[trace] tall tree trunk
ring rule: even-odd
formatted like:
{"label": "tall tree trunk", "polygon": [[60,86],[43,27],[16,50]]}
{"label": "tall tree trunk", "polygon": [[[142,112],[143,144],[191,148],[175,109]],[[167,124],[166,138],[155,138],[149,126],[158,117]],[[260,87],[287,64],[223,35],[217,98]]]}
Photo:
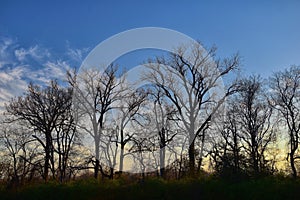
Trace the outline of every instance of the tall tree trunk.
{"label": "tall tree trunk", "polygon": [[251,134],[251,155],[252,163],[253,167],[252,165],[253,171],[255,176],[259,174],[259,166],[258,162],[257,147],[256,137],[257,133],[253,132],[249,133]]}
{"label": "tall tree trunk", "polygon": [[94,178],[97,179],[98,177],[100,164],[100,160],[98,159],[100,159],[99,146],[99,142],[98,138],[95,137],[95,155],[96,153],[95,157],[96,161],[95,160],[94,173]]}
{"label": "tall tree trunk", "polygon": [[99,170],[100,164],[99,158],[98,160],[97,158],[95,163],[94,170],[94,178],[97,179],[98,177]]}
{"label": "tall tree trunk", "polygon": [[12,181],[14,185],[18,185],[19,183],[19,178],[17,170],[17,161],[16,154],[13,154],[13,166],[14,172],[13,179],[12,180],[14,181]]}
{"label": "tall tree trunk", "polygon": [[124,157],[124,151],[125,145],[122,141],[121,144],[121,149],[120,153],[119,166],[119,175],[121,176],[123,171]]}
{"label": "tall tree trunk", "polygon": [[199,172],[201,168],[203,159],[204,149],[205,134],[205,131],[203,131],[203,134],[201,138],[201,146],[199,156],[199,160],[198,165],[197,172]]}
{"label": "tall tree trunk", "polygon": [[237,136],[238,135],[234,134],[234,146],[233,150],[234,160],[234,172],[236,173],[238,172],[240,167],[239,166],[239,161],[240,163],[239,159],[238,144]]}
{"label": "tall tree trunk", "polygon": [[293,178],[296,178],[297,176],[297,172],[294,161],[294,155],[290,155],[290,163],[291,165]]}
{"label": "tall tree trunk", "polygon": [[45,155],[44,170],[44,178],[45,182],[48,182],[49,176],[50,161],[51,157],[51,153],[50,149],[51,147],[51,143],[49,138],[50,137],[46,135],[46,140],[45,151]]}
{"label": "tall tree trunk", "polygon": [[109,179],[113,179],[114,175],[113,177],[114,173],[114,168],[112,167],[110,167]]}
{"label": "tall tree trunk", "polygon": [[189,172],[191,176],[193,176],[195,171],[195,141],[193,140],[190,144],[188,151],[189,159]]}
{"label": "tall tree trunk", "polygon": [[296,178],[297,176],[297,169],[296,169],[294,161],[295,161],[294,156],[295,156],[296,148],[294,146],[294,141],[291,141],[291,146],[290,159],[290,163],[292,170],[292,174],[293,178]]}
{"label": "tall tree trunk", "polygon": [[45,154],[44,170],[44,178],[45,182],[48,182],[49,166],[50,154],[50,153],[48,149],[45,149],[46,153],[45,151],[46,156]]}
{"label": "tall tree trunk", "polygon": [[164,178],[165,176],[165,149],[164,147],[160,147],[160,176]]}

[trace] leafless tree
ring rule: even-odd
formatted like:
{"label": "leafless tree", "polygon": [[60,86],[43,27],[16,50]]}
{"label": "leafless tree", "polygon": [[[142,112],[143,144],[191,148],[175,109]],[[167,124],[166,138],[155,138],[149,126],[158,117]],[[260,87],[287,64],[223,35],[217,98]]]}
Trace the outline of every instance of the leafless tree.
{"label": "leafless tree", "polygon": [[117,139],[117,135],[115,127],[111,128],[105,128],[102,132],[102,137],[100,145],[101,155],[100,153],[100,158],[104,164],[106,166],[104,166],[107,170],[104,171],[102,165],[100,169],[102,174],[102,175],[111,179],[113,179],[114,171],[115,168],[117,163],[117,156],[118,150]]}
{"label": "leafless tree", "polygon": [[151,171],[155,170],[154,169],[151,165],[150,163],[153,163],[153,157],[151,157],[152,152],[155,152],[156,150],[154,139],[154,137],[134,137],[136,138],[132,138],[132,143],[133,143],[129,149],[129,152],[130,154],[138,165],[132,166],[135,168],[139,167],[140,169],[140,174],[142,175],[142,179],[144,180],[146,175],[146,171],[147,169]]}
{"label": "leafless tree", "polygon": [[[159,158],[160,176],[165,178],[166,158],[166,149],[170,148],[172,147],[167,144],[171,143],[178,132],[177,128],[179,124],[177,124],[179,120],[176,114],[176,110],[172,104],[168,104],[166,100],[163,92],[156,86],[150,93],[153,103],[153,107],[152,112],[153,113],[151,127],[155,127],[155,134],[158,138],[159,154]],[[172,153],[172,151],[168,151],[168,155]]]}
{"label": "leafless tree", "polygon": [[40,143],[44,150],[44,154],[43,177],[45,181],[48,181],[49,169],[51,169],[53,178],[55,178],[55,147],[53,141],[56,129],[61,122],[63,117],[70,108],[70,103],[72,100],[72,90],[61,88],[56,81],[51,81],[50,85],[44,88],[33,84],[30,84],[28,87],[27,93],[23,96],[13,99],[10,102],[6,107],[7,112],[12,115],[18,120],[23,120],[27,122],[34,130],[33,138],[34,138]]}
{"label": "leafless tree", "polygon": [[134,132],[130,126],[132,120],[137,120],[135,116],[140,115],[139,111],[147,96],[147,93],[143,90],[132,91],[128,89],[127,95],[122,97],[122,105],[120,105],[117,111],[117,112],[119,116],[117,120],[116,125],[117,143],[120,144],[119,165],[119,172],[121,175],[123,171],[124,159],[124,158],[127,154],[125,151],[125,146],[131,141],[134,136]]}
{"label": "leafless tree", "polygon": [[223,62],[217,60],[213,62],[215,54],[216,48],[212,48],[206,51],[201,47],[200,43],[187,46],[182,45],[181,47],[177,48],[176,54],[171,54],[167,57],[158,57],[155,61],[150,61],[145,65],[151,70],[144,76],[152,83],[161,89],[169,100],[173,103],[179,115],[181,120],[190,144],[188,151],[189,159],[189,167],[192,174],[195,170],[195,140],[203,135],[203,131],[222,105],[226,97],[233,93],[233,87],[229,86],[224,95],[217,100],[213,94],[213,90],[218,87],[221,79],[226,75],[233,71],[239,64],[239,58],[237,55],[229,59],[224,59]]}
{"label": "leafless tree", "polygon": [[211,143],[212,146],[209,153],[210,157],[214,163],[214,168],[219,175],[228,175],[225,173],[232,173],[236,175],[241,170],[243,161],[242,157],[242,150],[241,137],[239,136],[240,132],[240,125],[238,121],[238,107],[232,97],[227,102],[227,108],[226,117],[224,121],[216,126],[217,132],[219,137],[213,137]]}
{"label": "leafless tree", "polygon": [[275,134],[271,120],[272,114],[272,109],[269,105],[265,94],[266,90],[263,86],[263,81],[257,76],[251,76],[248,78],[242,79],[240,83],[240,89],[235,98],[234,103],[236,107],[236,118],[239,124],[239,136],[242,140],[244,150],[247,155],[249,155],[250,165],[254,174],[257,175],[263,170],[267,162],[265,158],[265,152],[272,141],[273,143],[275,139]]}
{"label": "leafless tree", "polygon": [[18,121],[10,122],[12,120],[4,120],[0,130],[0,144],[2,144],[4,148],[2,151],[2,156],[5,157],[10,164],[6,169],[11,169],[11,173],[7,173],[7,178],[10,178],[9,185],[14,186],[25,183],[25,181],[30,181],[33,177],[37,170],[36,169],[41,160],[40,161],[39,151],[40,147],[36,141],[36,140],[31,137],[31,130],[26,125],[26,123]]}
{"label": "leafless tree", "polygon": [[70,100],[65,102],[66,109],[63,115],[61,115],[56,126],[55,125],[54,145],[54,150],[57,154],[58,156],[58,164],[59,180],[62,182],[68,178],[70,177],[67,174],[67,170],[71,170],[69,168],[69,159],[71,155],[71,152],[76,144],[79,144],[76,142],[79,142],[79,137],[78,133],[76,129],[76,121],[72,107],[72,101]]}
{"label": "leafless tree", "polygon": [[270,79],[271,94],[270,97],[270,104],[278,111],[280,115],[283,119],[287,128],[289,139],[289,152],[287,158],[290,162],[293,177],[297,177],[297,169],[295,163],[300,157],[297,155],[298,151],[300,131],[300,66],[293,66],[283,71],[275,73]]}
{"label": "leafless tree", "polygon": [[102,72],[97,69],[87,69],[83,70],[83,72],[79,74],[68,72],[68,80],[74,90],[74,103],[78,110],[79,122],[77,125],[79,128],[87,133],[92,137],[94,144],[95,157],[94,166],[94,177],[97,178],[98,177],[99,169],[101,168],[100,163],[100,153],[101,137],[103,136],[103,132],[105,128],[105,117],[113,108],[114,103],[120,99],[120,95],[123,91],[122,86],[122,80],[117,78],[117,66],[112,64],[106,69]]}

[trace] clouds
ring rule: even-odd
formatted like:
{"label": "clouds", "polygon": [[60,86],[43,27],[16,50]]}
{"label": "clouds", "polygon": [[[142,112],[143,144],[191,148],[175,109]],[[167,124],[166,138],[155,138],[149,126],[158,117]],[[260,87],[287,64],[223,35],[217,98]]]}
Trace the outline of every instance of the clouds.
{"label": "clouds", "polygon": [[67,55],[72,59],[77,62],[81,63],[82,62],[84,58],[90,50],[89,48],[77,49],[73,49],[69,47],[71,46],[67,45]]}
{"label": "clouds", "polygon": [[11,54],[11,53],[15,47],[16,49],[15,41],[14,39],[7,37],[4,37],[0,38],[0,69],[11,63],[13,63],[13,54]]}
{"label": "clouds", "polygon": [[66,71],[71,69],[70,65],[67,61],[57,60],[55,61],[46,61],[40,69],[33,71],[31,71],[31,79],[35,80],[35,82],[39,82],[41,84],[45,83],[49,83],[49,81],[54,79],[59,80],[64,80],[65,78]]}
{"label": "clouds", "polygon": [[52,56],[48,50],[37,45],[35,45],[28,48],[29,49],[22,48],[16,49],[14,52],[14,54],[17,60],[21,62],[25,61],[27,57],[30,57],[36,60],[42,61],[42,59],[49,58]]}
{"label": "clouds", "polygon": [[0,41],[0,54],[1,56],[5,56],[8,48],[14,43],[13,39],[11,38],[6,37],[2,37]]}
{"label": "clouds", "polygon": [[3,71],[0,71],[0,109],[3,109],[5,102],[9,101],[11,99],[15,96],[22,94],[26,88],[27,84],[25,80],[21,79],[24,73],[24,69],[26,68],[20,66],[12,69],[7,69]]}
{"label": "clouds", "polygon": [[0,110],[2,110],[5,102],[16,96],[23,94],[26,89],[29,82],[31,82],[42,85],[46,85],[49,81],[54,79],[59,80],[64,80],[65,78],[66,70],[71,69],[71,66],[77,66],[79,67],[84,57],[88,52],[88,48],[80,49],[72,49],[67,41],[65,54],[58,56],[48,48],[46,48],[38,44],[34,44],[28,47],[21,46],[16,39],[8,37],[0,37]]}

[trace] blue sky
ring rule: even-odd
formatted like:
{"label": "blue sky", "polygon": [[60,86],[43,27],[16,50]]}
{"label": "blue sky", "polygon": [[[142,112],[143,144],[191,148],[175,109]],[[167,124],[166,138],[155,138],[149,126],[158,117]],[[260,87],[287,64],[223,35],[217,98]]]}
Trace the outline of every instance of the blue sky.
{"label": "blue sky", "polygon": [[[71,67],[78,66],[84,57],[100,42],[115,34],[129,29],[148,26],[170,28],[188,35],[193,38],[199,40],[208,47],[214,44],[218,47],[218,56],[223,57],[239,52],[242,58],[242,71],[247,74],[252,73],[259,73],[266,77],[273,72],[294,64],[300,65],[300,1],[295,0],[281,1],[223,1],[219,0],[205,1],[161,1],[157,0],[151,1],[139,1],[135,0],[121,1],[30,1],[0,0],[0,101],[6,100],[23,91],[28,81],[44,82],[50,78],[61,78],[65,70]],[[143,55],[137,53],[119,61],[128,67],[136,62],[142,62]]]}

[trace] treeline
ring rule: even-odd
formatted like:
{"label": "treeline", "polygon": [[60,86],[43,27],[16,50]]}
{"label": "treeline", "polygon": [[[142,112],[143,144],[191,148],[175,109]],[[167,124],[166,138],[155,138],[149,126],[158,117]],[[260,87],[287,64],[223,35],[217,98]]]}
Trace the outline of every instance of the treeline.
{"label": "treeline", "polygon": [[244,177],[256,177],[278,173],[280,167],[296,178],[298,174],[299,163],[300,97],[300,66],[292,66],[282,71],[274,73],[269,79],[262,79],[258,74],[242,78],[238,72],[240,61],[238,54],[222,60],[215,57],[215,47],[205,52],[199,43],[188,46],[182,46],[177,49],[177,53],[158,57],[145,63],[145,71],[140,77],[149,83],[136,89],[121,72],[117,65],[112,64],[103,71],[96,68],[82,69],[80,73],[68,71],[64,83],[53,80],[46,86],[29,84],[25,94],[15,98],[6,104],[6,109],[2,116],[0,137],[1,141],[0,179],[14,186],[35,180],[55,180],[65,182],[93,171],[93,176],[112,179],[116,176],[123,176],[124,172],[131,172],[143,178],[148,175],[177,179],[187,176],[194,176],[204,170],[210,170],[218,176],[226,178]]}

